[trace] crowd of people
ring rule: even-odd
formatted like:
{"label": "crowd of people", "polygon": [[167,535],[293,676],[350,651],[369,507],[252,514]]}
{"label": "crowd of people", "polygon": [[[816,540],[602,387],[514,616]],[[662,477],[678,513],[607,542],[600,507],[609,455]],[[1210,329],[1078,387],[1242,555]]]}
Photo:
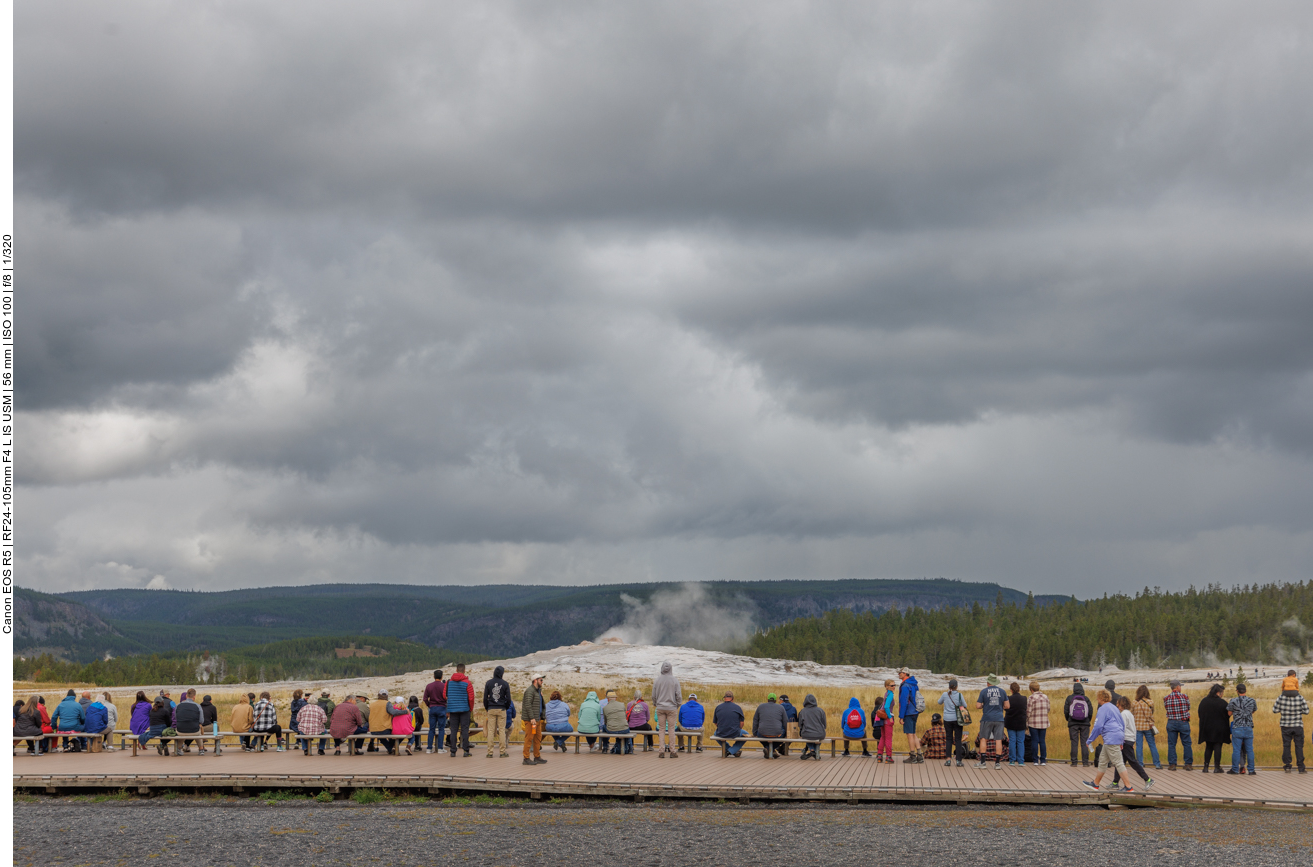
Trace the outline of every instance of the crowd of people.
{"label": "crowd of people", "polygon": [[[1228,700],[1224,684],[1213,684],[1196,707],[1176,679],[1161,700],[1165,732],[1158,729],[1157,704],[1147,686],[1139,685],[1133,698],[1118,694],[1112,679],[1091,698],[1078,678],[1061,704],[1070,742],[1069,765],[1097,768],[1090,788],[1134,791],[1128,775],[1133,770],[1147,790],[1155,784],[1144,763],[1146,750],[1153,769],[1162,770],[1157,735],[1166,734],[1167,770],[1183,769],[1193,771],[1192,712],[1198,716],[1198,742],[1204,745],[1202,772],[1221,773],[1222,745],[1232,745],[1230,774],[1255,774],[1253,717],[1259,708],[1242,682]],[[919,721],[928,704],[915,677],[902,668],[867,710],[852,696],[838,723],[846,757],[854,742],[879,762],[893,762],[895,729],[901,726],[909,765],[942,759],[946,767],[976,759],[976,769],[1047,765],[1051,702],[1039,682],[1011,683],[1006,690],[993,675],[975,697],[964,697],[955,678],[938,698],[928,728],[919,732]],[[372,698],[351,693],[335,703],[326,690],[317,699],[298,688],[293,694],[287,729],[282,728],[269,692],[246,694],[225,716],[243,751],[299,749],[325,755],[330,739],[336,756],[347,739],[360,741],[359,753],[398,751],[471,755],[470,734],[477,693],[461,664],[448,680],[439,669],[420,696],[391,696],[385,689]],[[638,736],[663,759],[701,750],[706,714],[695,693],[686,698],[669,662],[662,663],[648,702],[640,688],[626,701],[613,690],[590,691],[575,712],[557,690],[544,695],[545,677],[537,674],[516,702],[500,665],[482,689],[487,757],[509,757],[509,735],[518,715],[523,735],[522,763],[546,764],[541,754],[544,738],[552,737],[552,750],[566,751],[568,735],[582,735],[591,753],[630,754]],[[819,759],[819,745],[828,735],[828,718],[811,693],[797,709],[787,695],[771,693],[753,712],[750,730],[744,710],[727,691],[711,713],[715,736],[736,759],[749,738],[762,740],[763,755],[770,760],[790,754],[789,740],[801,741],[800,759]],[[27,751],[106,749],[119,721],[111,695],[70,691],[51,713],[40,695],[14,704],[14,737],[27,739]],[[187,688],[175,702],[166,689],[152,699],[139,690],[127,725],[141,748],[153,743],[162,755],[175,739],[178,753],[206,752],[201,735],[219,732],[220,712],[208,696]],[[1304,719],[1311,710],[1291,669],[1271,710],[1280,716],[1284,771],[1305,774]],[[974,711],[979,713],[977,735],[969,736]],[[48,745],[41,735],[58,734],[60,745]]]}

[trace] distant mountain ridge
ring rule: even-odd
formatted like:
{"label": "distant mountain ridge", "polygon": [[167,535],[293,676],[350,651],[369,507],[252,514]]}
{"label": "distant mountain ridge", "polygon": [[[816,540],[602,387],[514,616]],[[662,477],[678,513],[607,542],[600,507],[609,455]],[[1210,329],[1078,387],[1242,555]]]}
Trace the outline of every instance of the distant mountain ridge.
{"label": "distant mountain ridge", "polygon": [[[64,657],[85,662],[108,653],[160,653],[223,649],[296,638],[336,635],[378,635],[495,657],[511,657],[590,639],[623,622],[633,608],[622,596],[645,601],[664,591],[677,591],[683,584],[663,583],[595,586],[342,584],[260,588],[213,592],[120,589],[80,591],[51,595],[19,589],[18,595],[62,602],[54,623],[86,622],[85,634],[63,644]],[[841,608],[861,612],[918,607],[932,609],[996,601],[1024,603],[1028,594],[992,583],[971,583],[939,578],[911,580],[858,579],[827,581],[711,582],[702,584],[711,603],[749,612],[757,625],[767,627]],[[15,653],[51,644],[23,643],[15,639]],[[1036,604],[1065,601],[1069,597],[1037,596]],[[74,634],[47,629],[42,635]],[[34,623],[31,630],[33,637],[44,628]]]}

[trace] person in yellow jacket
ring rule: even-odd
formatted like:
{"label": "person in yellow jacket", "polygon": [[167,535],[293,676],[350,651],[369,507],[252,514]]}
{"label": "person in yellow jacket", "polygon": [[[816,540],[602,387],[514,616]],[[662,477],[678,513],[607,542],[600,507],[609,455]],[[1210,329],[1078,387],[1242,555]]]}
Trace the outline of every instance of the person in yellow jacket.
{"label": "person in yellow jacket", "polygon": [[[384,690],[379,692],[377,698],[369,703],[369,711],[367,721],[370,727],[370,734],[391,736],[393,734],[391,717],[410,713],[406,708],[395,708],[390,701],[388,692]],[[388,754],[392,754],[398,743],[393,739],[389,738],[381,741]],[[368,748],[369,753],[376,751],[375,741],[371,739]]]}
{"label": "person in yellow jacket", "polygon": [[[233,707],[231,718],[231,732],[241,733],[250,731],[254,721],[254,717],[252,704],[255,698],[254,693],[248,693],[246,697]],[[250,739],[242,735],[239,739],[243,750],[250,751]]]}

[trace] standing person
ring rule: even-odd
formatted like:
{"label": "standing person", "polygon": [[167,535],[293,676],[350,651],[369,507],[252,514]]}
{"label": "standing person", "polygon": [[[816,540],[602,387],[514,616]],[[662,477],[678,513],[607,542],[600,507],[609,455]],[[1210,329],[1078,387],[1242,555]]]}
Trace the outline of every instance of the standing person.
{"label": "standing person", "polygon": [[[1210,688],[1208,695],[1200,701],[1198,708],[1199,726],[1198,739],[1204,746],[1204,759],[1202,771],[1208,774],[1210,759],[1214,766],[1213,773],[1222,773],[1221,765],[1222,745],[1231,742],[1230,719],[1227,710],[1227,701],[1223,698],[1224,688],[1222,684],[1213,684]],[[1169,752],[1169,770],[1171,768]]]}
{"label": "standing person", "polygon": [[1103,743],[1097,763],[1097,772],[1093,781],[1082,781],[1086,787],[1102,791],[1112,791],[1111,785],[1106,790],[1101,785],[1107,769],[1112,768],[1121,776],[1124,792],[1133,792],[1126,777],[1126,768],[1121,747],[1125,739],[1125,726],[1120,713],[1112,703],[1109,690],[1100,690],[1097,696],[1098,706],[1086,745],[1092,745],[1096,738],[1102,737]]}
{"label": "standing person", "polygon": [[[300,735],[299,744],[305,755],[309,755],[311,743],[314,738],[325,734],[328,727],[328,718],[320,704],[307,702],[300,710],[298,717],[298,731]],[[326,740],[320,737],[317,753],[321,755],[325,755]]]}
{"label": "standing person", "polygon": [[566,752],[567,737],[562,733],[572,733],[574,730],[570,723],[571,707],[563,700],[560,691],[554,691],[551,695],[545,709],[545,724],[542,731],[547,734],[555,734],[553,749]]}
{"label": "standing person", "polygon": [[1229,702],[1227,708],[1229,714],[1232,743],[1232,765],[1229,774],[1243,774],[1242,763],[1247,758],[1248,775],[1256,775],[1253,736],[1253,716],[1257,711],[1256,701],[1247,695],[1247,687],[1245,683],[1240,683],[1235,687],[1238,695]]}
{"label": "standing person", "polygon": [[820,760],[819,748],[827,733],[827,720],[825,711],[818,706],[816,698],[812,693],[805,696],[803,707],[799,713],[799,737],[811,743],[805,744],[800,758],[804,760],[810,756],[814,760]]}
{"label": "standing person", "polygon": [[[729,740],[735,738],[747,738],[748,732],[742,728],[746,718],[740,706],[734,702],[734,697],[732,691],[726,691],[722,703],[718,705],[713,713],[713,723],[715,727],[715,738]],[[731,757],[739,757],[744,743],[743,739],[727,745],[727,754]]]}
{"label": "standing person", "polygon": [[[705,714],[704,709],[698,701],[695,693],[691,693],[688,699],[679,709],[677,732],[696,732],[701,733],[705,720]],[[684,751],[686,743],[691,753],[694,749],[694,739],[690,737],[678,737],[678,751]],[[703,752],[700,739],[696,748],[696,752]]]}
{"label": "standing person", "polygon": [[334,755],[339,757],[341,744],[345,739],[348,743],[349,753],[352,752],[350,738],[355,735],[368,733],[367,723],[357,703],[353,700],[353,696],[347,695],[342,703],[336,704],[330,718],[329,733],[334,739]]}
{"label": "standing person", "polygon": [[508,757],[508,714],[512,706],[510,685],[504,679],[504,666],[496,666],[491,677],[485,684],[483,692],[483,706],[486,712],[486,720],[487,758],[493,757],[495,748],[499,748],[501,757]]}
{"label": "standing person", "polygon": [[[879,704],[879,717],[882,722],[875,745],[875,751],[877,762],[892,763],[893,757],[892,745],[897,717],[898,702],[895,684],[893,680],[887,678],[884,684],[886,690]],[[876,736],[875,724],[876,720],[872,718],[872,735]]]}
{"label": "standing person", "polygon": [[924,706],[924,699],[920,696],[918,680],[905,668],[900,668],[898,675],[901,681],[899,692],[899,716],[902,720],[904,733],[907,738],[909,754],[904,763],[924,763],[916,731],[918,716]]}
{"label": "standing person", "polygon": [[1064,714],[1067,724],[1070,742],[1070,766],[1075,767],[1078,763],[1078,744],[1080,764],[1085,767],[1089,767],[1090,759],[1087,741],[1090,727],[1094,716],[1094,706],[1085,694],[1083,685],[1077,680],[1073,683],[1072,692],[1066,699],[1064,705]]}
{"label": "standing person", "polygon": [[[650,720],[651,716],[649,707],[643,698],[641,689],[635,688],[634,697],[626,706],[626,713],[629,729],[633,731],[651,732]],[[644,739],[646,747],[650,749],[653,745],[653,739],[651,735],[646,735]]]}
{"label": "standing person", "polygon": [[[1124,741],[1122,745],[1123,761],[1128,768],[1135,770],[1144,782],[1146,790],[1151,789],[1155,782],[1147,773],[1142,763],[1136,759],[1134,751],[1136,732],[1136,723],[1130,701],[1127,697],[1123,696],[1119,698],[1118,707],[1123,720],[1124,734]],[[1118,776],[1114,774],[1114,786],[1118,781]]]}
{"label": "standing person", "polygon": [[[1310,713],[1309,705],[1297,688],[1288,688],[1283,690],[1274,703],[1272,712],[1278,714],[1283,744],[1283,770],[1287,773],[1292,772],[1292,745],[1293,743],[1299,774],[1306,773],[1304,753],[1304,732],[1303,717]],[[1284,688],[1291,680],[1295,680],[1295,672],[1291,670]]]}
{"label": "standing person", "polygon": [[446,688],[447,708],[447,716],[451,729],[450,757],[455,757],[458,745],[463,751],[463,757],[470,757],[469,727],[474,700],[473,687],[465,673],[465,663],[457,663],[456,672],[449,680]]}
{"label": "standing person", "polygon": [[[107,717],[107,725],[110,731],[108,737],[112,737],[113,732],[117,730],[118,722],[118,711],[109,692],[102,693],[102,703],[106,709]],[[112,751],[115,749],[107,740],[105,743],[105,749]]]}
{"label": "standing person", "polygon": [[863,756],[870,757],[870,753],[866,747],[866,716],[857,697],[851,697],[849,704],[841,719],[841,730],[844,740],[843,756],[849,756],[849,744],[850,740],[862,741]]}
{"label": "standing person", "polygon": [[1030,736],[1035,746],[1035,760],[1037,766],[1047,766],[1047,751],[1046,736],[1050,721],[1051,704],[1047,695],[1042,692],[1041,684],[1037,681],[1031,681],[1029,685],[1030,695],[1027,700],[1027,720]]}
{"label": "standing person", "polygon": [[1110,679],[1105,682],[1105,689],[1110,693],[1110,701],[1114,707],[1118,707],[1122,696],[1115,691],[1115,684],[1114,680]]}
{"label": "standing person", "polygon": [[[783,709],[777,702],[776,693],[768,693],[767,701],[762,703],[757,707],[752,724],[752,736],[759,738],[783,738],[786,732],[787,717]],[[764,757],[768,759],[776,758],[776,745],[768,742],[762,745]]]}
{"label": "standing person", "polygon": [[[271,734],[275,737],[276,751],[281,752],[285,750],[282,736],[283,730],[278,723],[276,710],[270,700],[270,694],[267,690],[260,694],[260,699],[252,708],[253,720],[251,730],[262,735],[267,735]],[[263,751],[265,744],[265,737],[260,737],[260,750]]]}
{"label": "standing person", "polygon": [[251,738],[244,733],[249,732],[253,723],[253,713],[252,706],[255,697],[253,693],[249,693],[240,699],[231,712],[230,721],[230,730],[239,735],[239,741],[242,751],[251,752]]}
{"label": "standing person", "polygon": [[433,679],[424,689],[422,700],[424,705],[428,710],[428,728],[426,754],[432,754],[435,750],[442,752],[447,719],[446,694],[446,684],[443,680],[443,670],[433,670]]}
{"label": "standing person", "polygon": [[993,755],[995,770],[1000,769],[1002,746],[1001,742],[1005,735],[1005,715],[1010,706],[1007,695],[998,685],[998,678],[990,674],[986,686],[979,694],[976,705],[981,712],[979,737],[984,747],[980,752],[976,769],[984,769],[987,765],[987,756]]}
{"label": "standing person", "polygon": [[961,711],[966,709],[964,697],[958,690],[958,681],[952,677],[948,682],[948,691],[940,695],[938,702],[943,708],[943,716],[946,735],[949,746],[949,752],[944,765],[949,767],[955,761],[957,767],[962,767],[964,751],[962,740],[963,727]]}
{"label": "standing person", "polygon": [[1179,737],[1182,746],[1184,770],[1189,771],[1193,770],[1193,751],[1190,730],[1190,697],[1182,692],[1182,682],[1174,678],[1169,685],[1171,691],[1164,698],[1166,720],[1168,771],[1176,771],[1177,759],[1176,743]]}
{"label": "standing person", "polygon": [[681,684],[673,674],[672,664],[668,661],[662,661],[660,668],[660,673],[653,683],[652,693],[656,719],[658,758],[670,757],[677,758],[677,754],[670,749],[674,738],[672,733],[678,726],[677,716],[679,708],[683,701]]}
{"label": "standing person", "polygon": [[[604,726],[603,731],[607,734],[630,734],[624,703],[620,702],[613,690],[607,692],[606,701],[602,708]],[[617,738],[614,747],[609,751],[614,754],[632,754],[632,740],[625,738]],[[603,752],[607,751],[610,739],[603,736],[601,740]]]}
{"label": "standing person", "polygon": [[597,737],[593,736],[599,733],[602,727],[602,708],[595,691],[589,691],[580,706],[577,717],[576,730],[581,734],[590,735],[585,738],[590,752],[593,752]]}
{"label": "standing person", "polygon": [[545,703],[541,689],[545,678],[541,675],[536,675],[524,693],[521,705],[521,720],[524,731],[523,764],[530,765],[545,764],[547,760],[541,758],[540,751],[546,714]]}
{"label": "standing person", "polygon": [[1027,700],[1021,693],[1019,683],[1014,681],[1010,684],[1004,721],[1009,740],[1009,766],[1025,766],[1024,752],[1027,724]]}
{"label": "standing person", "polygon": [[1137,688],[1135,703],[1133,709],[1135,721],[1135,748],[1136,760],[1142,764],[1144,745],[1148,744],[1153,765],[1156,770],[1162,770],[1156,743],[1154,716],[1154,707],[1150,691],[1146,685],[1141,685]]}

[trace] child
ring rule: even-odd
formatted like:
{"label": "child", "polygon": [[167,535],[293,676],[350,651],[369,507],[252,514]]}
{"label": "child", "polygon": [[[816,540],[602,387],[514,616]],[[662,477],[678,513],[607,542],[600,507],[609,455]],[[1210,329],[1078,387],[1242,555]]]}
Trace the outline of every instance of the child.
{"label": "child", "polygon": [[1296,670],[1291,669],[1283,680],[1282,685],[1282,694],[1293,697],[1299,695],[1299,683]]}
{"label": "child", "polygon": [[416,733],[410,740],[411,747],[417,750],[420,746],[420,736],[419,732],[423,729],[424,719],[424,711],[417,696],[410,696],[408,705],[413,721],[413,726]]}

